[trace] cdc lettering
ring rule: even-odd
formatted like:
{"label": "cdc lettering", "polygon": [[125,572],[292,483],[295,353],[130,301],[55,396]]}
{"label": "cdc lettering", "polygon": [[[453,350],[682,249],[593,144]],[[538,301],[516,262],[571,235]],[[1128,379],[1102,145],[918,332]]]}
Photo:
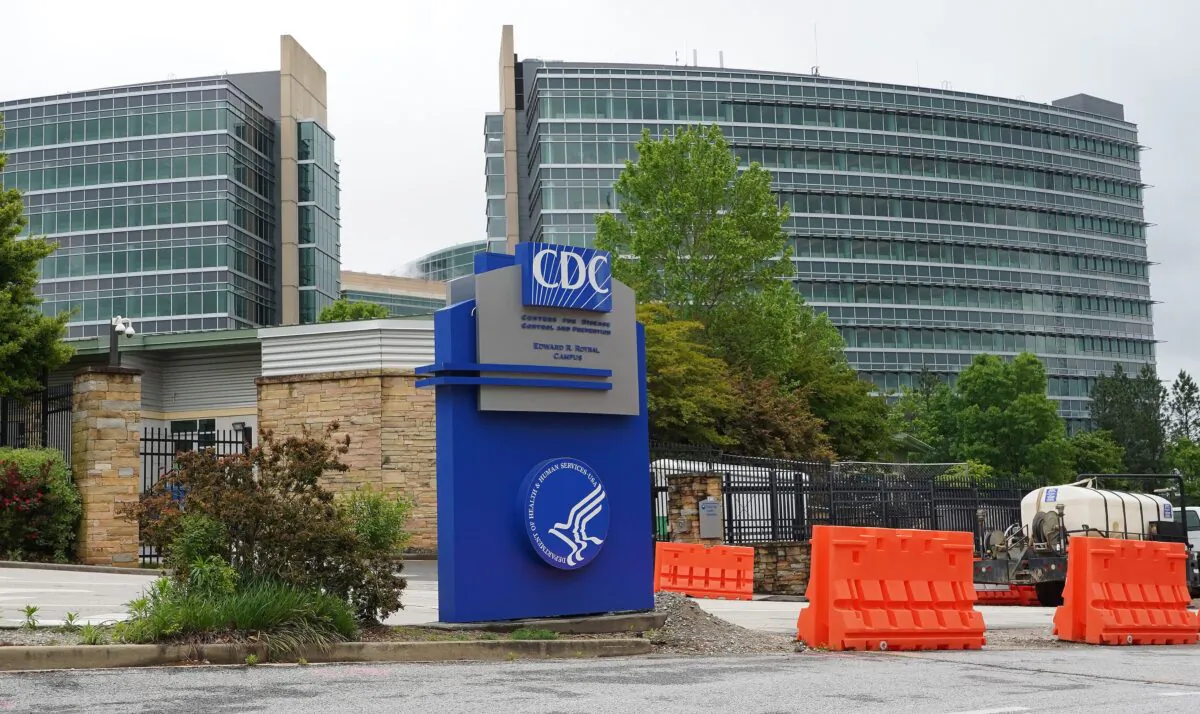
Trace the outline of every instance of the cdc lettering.
{"label": "cdc lettering", "polygon": [[[539,285],[545,288],[558,288],[573,290],[583,287],[585,280],[596,293],[606,294],[611,290],[600,283],[597,273],[600,267],[608,263],[608,256],[602,253],[598,253],[585,263],[584,257],[577,253],[545,248],[535,254],[533,260],[533,279]],[[558,276],[546,276],[545,258],[559,257],[558,264]],[[573,274],[571,269],[572,265],[576,266]]]}

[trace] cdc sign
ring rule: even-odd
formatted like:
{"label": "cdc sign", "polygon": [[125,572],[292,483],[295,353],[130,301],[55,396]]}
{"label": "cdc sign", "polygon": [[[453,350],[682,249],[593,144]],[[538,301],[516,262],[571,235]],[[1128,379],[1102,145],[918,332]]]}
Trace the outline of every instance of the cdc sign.
{"label": "cdc sign", "polygon": [[643,330],[637,323],[633,290],[612,278],[610,256],[604,251],[543,244],[518,244],[516,255],[484,254],[477,256],[475,274],[451,283],[450,294],[459,300],[435,314],[435,363],[419,369],[419,387],[435,387],[438,497],[439,615],[445,622],[472,622],[644,610],[653,608],[653,553]]}
{"label": "cdc sign", "polygon": [[565,308],[594,312],[609,312],[612,308],[612,274],[609,253],[599,250],[541,243],[519,243],[516,249],[516,259],[522,270],[522,305],[529,307]]}

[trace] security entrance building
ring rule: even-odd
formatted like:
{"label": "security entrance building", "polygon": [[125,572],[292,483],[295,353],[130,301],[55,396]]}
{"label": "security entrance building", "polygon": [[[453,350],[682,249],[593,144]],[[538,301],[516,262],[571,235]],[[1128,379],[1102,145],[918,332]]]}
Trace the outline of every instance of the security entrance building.
{"label": "security entrance building", "polygon": [[[1137,126],[1125,120],[1122,105],[1081,94],[1045,104],[945,90],[880,84],[819,76],[671,65],[660,66],[522,59],[516,54],[511,27],[505,26],[500,45],[503,182],[493,174],[500,162],[488,157],[489,230],[503,226],[508,244],[531,241],[590,247],[597,214],[617,210],[612,186],[627,160],[636,160],[634,146],[644,127],[656,136],[688,124],[719,123],[744,164],[759,162],[774,174],[774,189],[792,210],[786,229],[793,238],[797,288],[815,309],[828,313],[847,341],[849,362],[886,392],[914,383],[924,369],[951,378],[982,351],[1009,356],[1029,350],[1044,360],[1051,375],[1050,392],[1067,418],[1086,419],[1091,385],[1118,364],[1135,371],[1155,357]],[[485,135],[493,137],[497,118],[486,116]]]}

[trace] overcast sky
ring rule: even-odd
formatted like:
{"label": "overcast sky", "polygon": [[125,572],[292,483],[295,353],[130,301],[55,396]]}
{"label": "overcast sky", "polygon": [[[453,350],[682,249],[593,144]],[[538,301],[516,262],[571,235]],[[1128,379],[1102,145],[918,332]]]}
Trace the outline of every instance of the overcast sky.
{"label": "overcast sky", "polygon": [[726,67],[806,73],[818,58],[822,74],[863,80],[917,84],[1046,102],[1084,91],[1122,104],[1148,149],[1143,156],[1150,255],[1156,312],[1160,375],[1169,378],[1182,368],[1200,376],[1200,250],[1194,216],[1200,197],[1199,56],[1194,30],[1200,25],[1200,4],[1185,0],[1051,0],[1006,2],[843,0],[736,0],[547,2],[534,0],[395,2],[220,0],[184,3],[63,1],[4,3],[0,55],[0,98],[10,99],[168,78],[278,69],[278,35],[291,33],[328,72],[330,121],[342,170],[342,255],[344,268],[390,273],[424,252],[484,237],[483,114],[498,108],[498,46],[502,24],[514,24],[518,56],[550,59],[666,63],[689,61],[697,49],[701,65],[715,65],[722,49]]}

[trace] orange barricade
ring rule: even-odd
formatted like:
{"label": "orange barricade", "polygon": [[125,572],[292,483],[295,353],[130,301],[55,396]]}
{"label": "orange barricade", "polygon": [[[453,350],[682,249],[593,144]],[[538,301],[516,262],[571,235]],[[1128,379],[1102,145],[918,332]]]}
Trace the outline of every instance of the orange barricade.
{"label": "orange barricade", "polygon": [[810,605],[802,610],[798,619],[798,637],[810,646],[839,650],[981,649],[985,642],[983,618],[973,607],[976,599],[972,573],[973,546],[971,533],[828,526],[815,526],[811,543],[810,577],[806,594]]}
{"label": "orange barricade", "polygon": [[655,591],[672,591],[703,598],[751,600],[753,592],[754,548],[749,547],[727,546],[706,547],[696,544],[657,542],[655,557]]}
{"label": "orange barricade", "polygon": [[1054,615],[1055,633],[1059,639],[1096,644],[1195,644],[1200,636],[1200,616],[1188,609],[1190,598],[1186,582],[1186,549],[1183,543],[1174,543],[1081,537],[1074,537],[1069,540],[1068,560],[1069,566],[1062,604]]}

